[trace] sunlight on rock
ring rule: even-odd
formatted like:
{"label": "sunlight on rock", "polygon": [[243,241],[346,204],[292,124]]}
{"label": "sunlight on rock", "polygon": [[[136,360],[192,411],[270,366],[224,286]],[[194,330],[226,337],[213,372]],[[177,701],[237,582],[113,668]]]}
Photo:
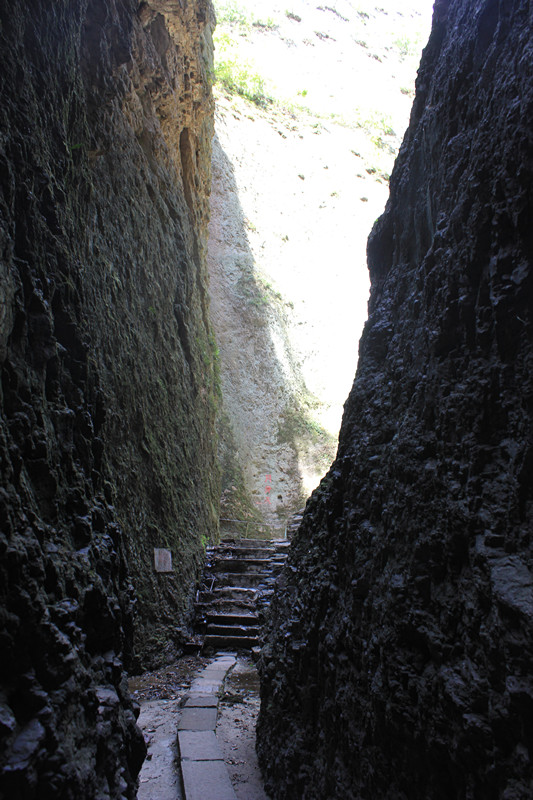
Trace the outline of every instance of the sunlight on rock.
{"label": "sunlight on rock", "polygon": [[[218,27],[215,33],[216,129],[226,166],[221,167],[219,150],[214,150],[209,261],[213,318],[220,349],[223,402],[236,441],[247,441],[235,462],[251,499],[260,497],[262,474],[272,471],[284,500],[259,509],[272,523],[298,508],[323,475],[334,456],[342,412],[357,364],[358,340],[366,317],[369,282],[366,261],[366,240],[374,222],[384,208],[388,195],[388,178],[408,120],[421,49],[429,33],[431,2],[385,2],[377,6],[342,1],[330,7],[299,1],[295,10],[275,3],[219,0],[216,4]],[[255,406],[254,414],[268,414],[271,432],[281,423],[285,435],[274,437],[261,424],[250,425],[250,406]],[[243,351],[250,352],[237,384],[232,376]],[[313,460],[317,445],[315,425],[324,430],[319,458]],[[265,374],[272,390],[265,408]],[[231,290],[224,275],[238,276]],[[288,436],[287,415],[294,421]]]}

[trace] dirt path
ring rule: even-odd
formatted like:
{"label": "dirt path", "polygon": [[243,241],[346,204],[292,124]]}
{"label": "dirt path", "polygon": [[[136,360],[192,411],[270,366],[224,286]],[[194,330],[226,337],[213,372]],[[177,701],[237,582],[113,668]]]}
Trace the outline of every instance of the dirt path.
{"label": "dirt path", "polygon": [[[176,741],[179,716],[191,683],[199,671],[209,663],[210,659],[188,657],[159,670],[130,679],[130,690],[141,707],[139,723],[148,746],[148,754],[140,775],[138,800],[182,800],[183,796],[179,773]],[[264,791],[255,750],[255,728],[259,707],[259,680],[254,664],[247,657],[238,657],[236,664],[226,681],[220,704],[216,733],[236,795],[239,800],[269,800]]]}
{"label": "dirt path", "polygon": [[190,684],[195,674],[209,662],[208,658],[187,657],[156,671],[148,672],[130,679],[129,684],[130,691],[141,708],[138,723],[142,731],[148,748],[147,757],[142,768],[139,781],[138,800],[182,800],[181,783],[177,766],[177,727],[180,710]]}
{"label": "dirt path", "polygon": [[264,789],[255,749],[255,728],[260,705],[259,690],[259,678],[255,666],[249,659],[240,657],[235,667],[226,682],[225,691],[220,704],[217,728],[217,735],[237,798],[241,800],[269,800]]}
{"label": "dirt path", "polygon": [[137,800],[183,800],[179,772],[176,766],[178,756],[176,738],[176,721],[179,715],[180,707],[179,701],[156,700],[145,702],[142,706],[138,722],[145,737],[148,747],[148,755],[141,771]]}

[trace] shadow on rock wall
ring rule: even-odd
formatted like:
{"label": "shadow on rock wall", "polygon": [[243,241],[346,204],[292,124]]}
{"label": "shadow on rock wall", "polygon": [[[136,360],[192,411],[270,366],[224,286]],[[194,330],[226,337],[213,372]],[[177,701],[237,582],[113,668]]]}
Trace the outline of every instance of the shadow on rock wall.
{"label": "shadow on rock wall", "polygon": [[[189,599],[203,556],[203,540],[217,536],[218,485],[214,443],[214,377],[204,261],[213,105],[206,77],[210,59],[210,6],[193,2],[180,14],[163,17],[150,4],[116,0],[64,3],[18,2],[0,5],[0,410],[0,686],[1,796],[7,798],[136,797],[136,775],[146,751],[126,684],[124,667],[164,659],[178,652]],[[167,576],[153,573],[153,547],[165,546],[173,550],[175,571]]]}
{"label": "shadow on rock wall", "polygon": [[337,460],[308,504],[272,614],[268,643],[261,658],[262,704],[258,733],[259,753],[272,795],[278,798],[408,798],[414,800],[461,798],[522,799],[532,795],[533,619],[532,531],[533,527],[533,346],[532,195],[533,165],[529,116],[533,107],[531,13],[526,3],[485,0],[441,0],[435,4],[433,30],[421,64],[410,125],[391,178],[390,199],[368,242],[372,289],[357,375],[345,408]]}

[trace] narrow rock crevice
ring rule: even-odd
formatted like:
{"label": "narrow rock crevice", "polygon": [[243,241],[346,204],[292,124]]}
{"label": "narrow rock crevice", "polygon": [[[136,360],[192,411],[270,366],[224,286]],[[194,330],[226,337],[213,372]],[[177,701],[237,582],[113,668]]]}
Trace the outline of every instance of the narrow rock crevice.
{"label": "narrow rock crevice", "polygon": [[[208,647],[260,644],[262,613],[273,595],[259,668],[263,686],[257,746],[269,793],[278,800],[356,798],[520,800],[532,796],[533,440],[532,200],[533,20],[526,0],[436,0],[432,34],[420,65],[411,119],[390,183],[390,198],[367,243],[372,288],[356,378],[346,403],[336,460],[308,503],[287,557],[248,551],[236,542],[209,551],[206,591],[193,600],[209,547],[218,541],[220,485],[215,422],[222,389],[253,367],[254,379],[225,406],[224,469],[229,507],[247,512],[246,520],[280,520],[299,504],[307,461],[332,445],[320,430],[308,449],[298,428],[312,399],[288,345],[286,320],[295,307],[253,271],[252,222],[243,211],[234,170],[222,144],[215,141],[216,219],[212,226],[213,315],[228,357],[221,372],[209,312],[206,265],[214,107],[211,93],[214,14],[209,0],[37,0],[0,5],[0,798],[134,800],[146,750],[126,674],[170,662],[185,649],[196,609]],[[190,734],[206,700],[197,696],[181,729]],[[204,674],[212,707],[230,658],[216,676]],[[229,344],[244,317],[251,331],[244,344]],[[234,795],[217,750],[214,769]],[[274,130],[280,160],[286,149],[286,134]],[[258,440],[273,465],[251,455]],[[299,193],[306,175],[289,165]],[[347,21],[337,8],[313,10]],[[281,252],[290,237],[275,229]],[[260,122],[240,114],[247,131]],[[203,759],[193,757],[192,784]],[[291,147],[305,140],[292,130]],[[315,30],[321,44],[335,39]]]}

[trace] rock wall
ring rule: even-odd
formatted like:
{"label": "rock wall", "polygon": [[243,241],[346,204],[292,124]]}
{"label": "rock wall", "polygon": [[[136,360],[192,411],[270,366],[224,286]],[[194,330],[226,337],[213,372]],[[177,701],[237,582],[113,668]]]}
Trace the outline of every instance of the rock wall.
{"label": "rock wall", "polygon": [[262,698],[257,747],[273,798],[402,798],[406,799],[495,798],[522,800],[533,795],[531,756],[533,707],[533,587],[531,532],[533,528],[533,411],[532,138],[533,86],[531,75],[533,20],[529,3],[518,0],[436,0],[431,38],[422,58],[411,121],[391,179],[390,201],[368,240],[368,259],[372,285],[368,320],[360,344],[359,368],[345,410],[336,462],[308,504],[272,614],[268,641],[261,660]]}
{"label": "rock wall", "polygon": [[[124,0],[18,0],[0,5],[0,653],[1,798],[132,798],[144,750],[123,670],[170,657],[180,646],[190,590],[196,579],[206,540],[216,535],[218,487],[213,423],[218,383],[212,356],[214,345],[207,315],[205,259],[213,108],[209,85],[213,15],[209,1],[175,2]],[[153,568],[153,547],[171,548],[175,572],[157,575]]]}

